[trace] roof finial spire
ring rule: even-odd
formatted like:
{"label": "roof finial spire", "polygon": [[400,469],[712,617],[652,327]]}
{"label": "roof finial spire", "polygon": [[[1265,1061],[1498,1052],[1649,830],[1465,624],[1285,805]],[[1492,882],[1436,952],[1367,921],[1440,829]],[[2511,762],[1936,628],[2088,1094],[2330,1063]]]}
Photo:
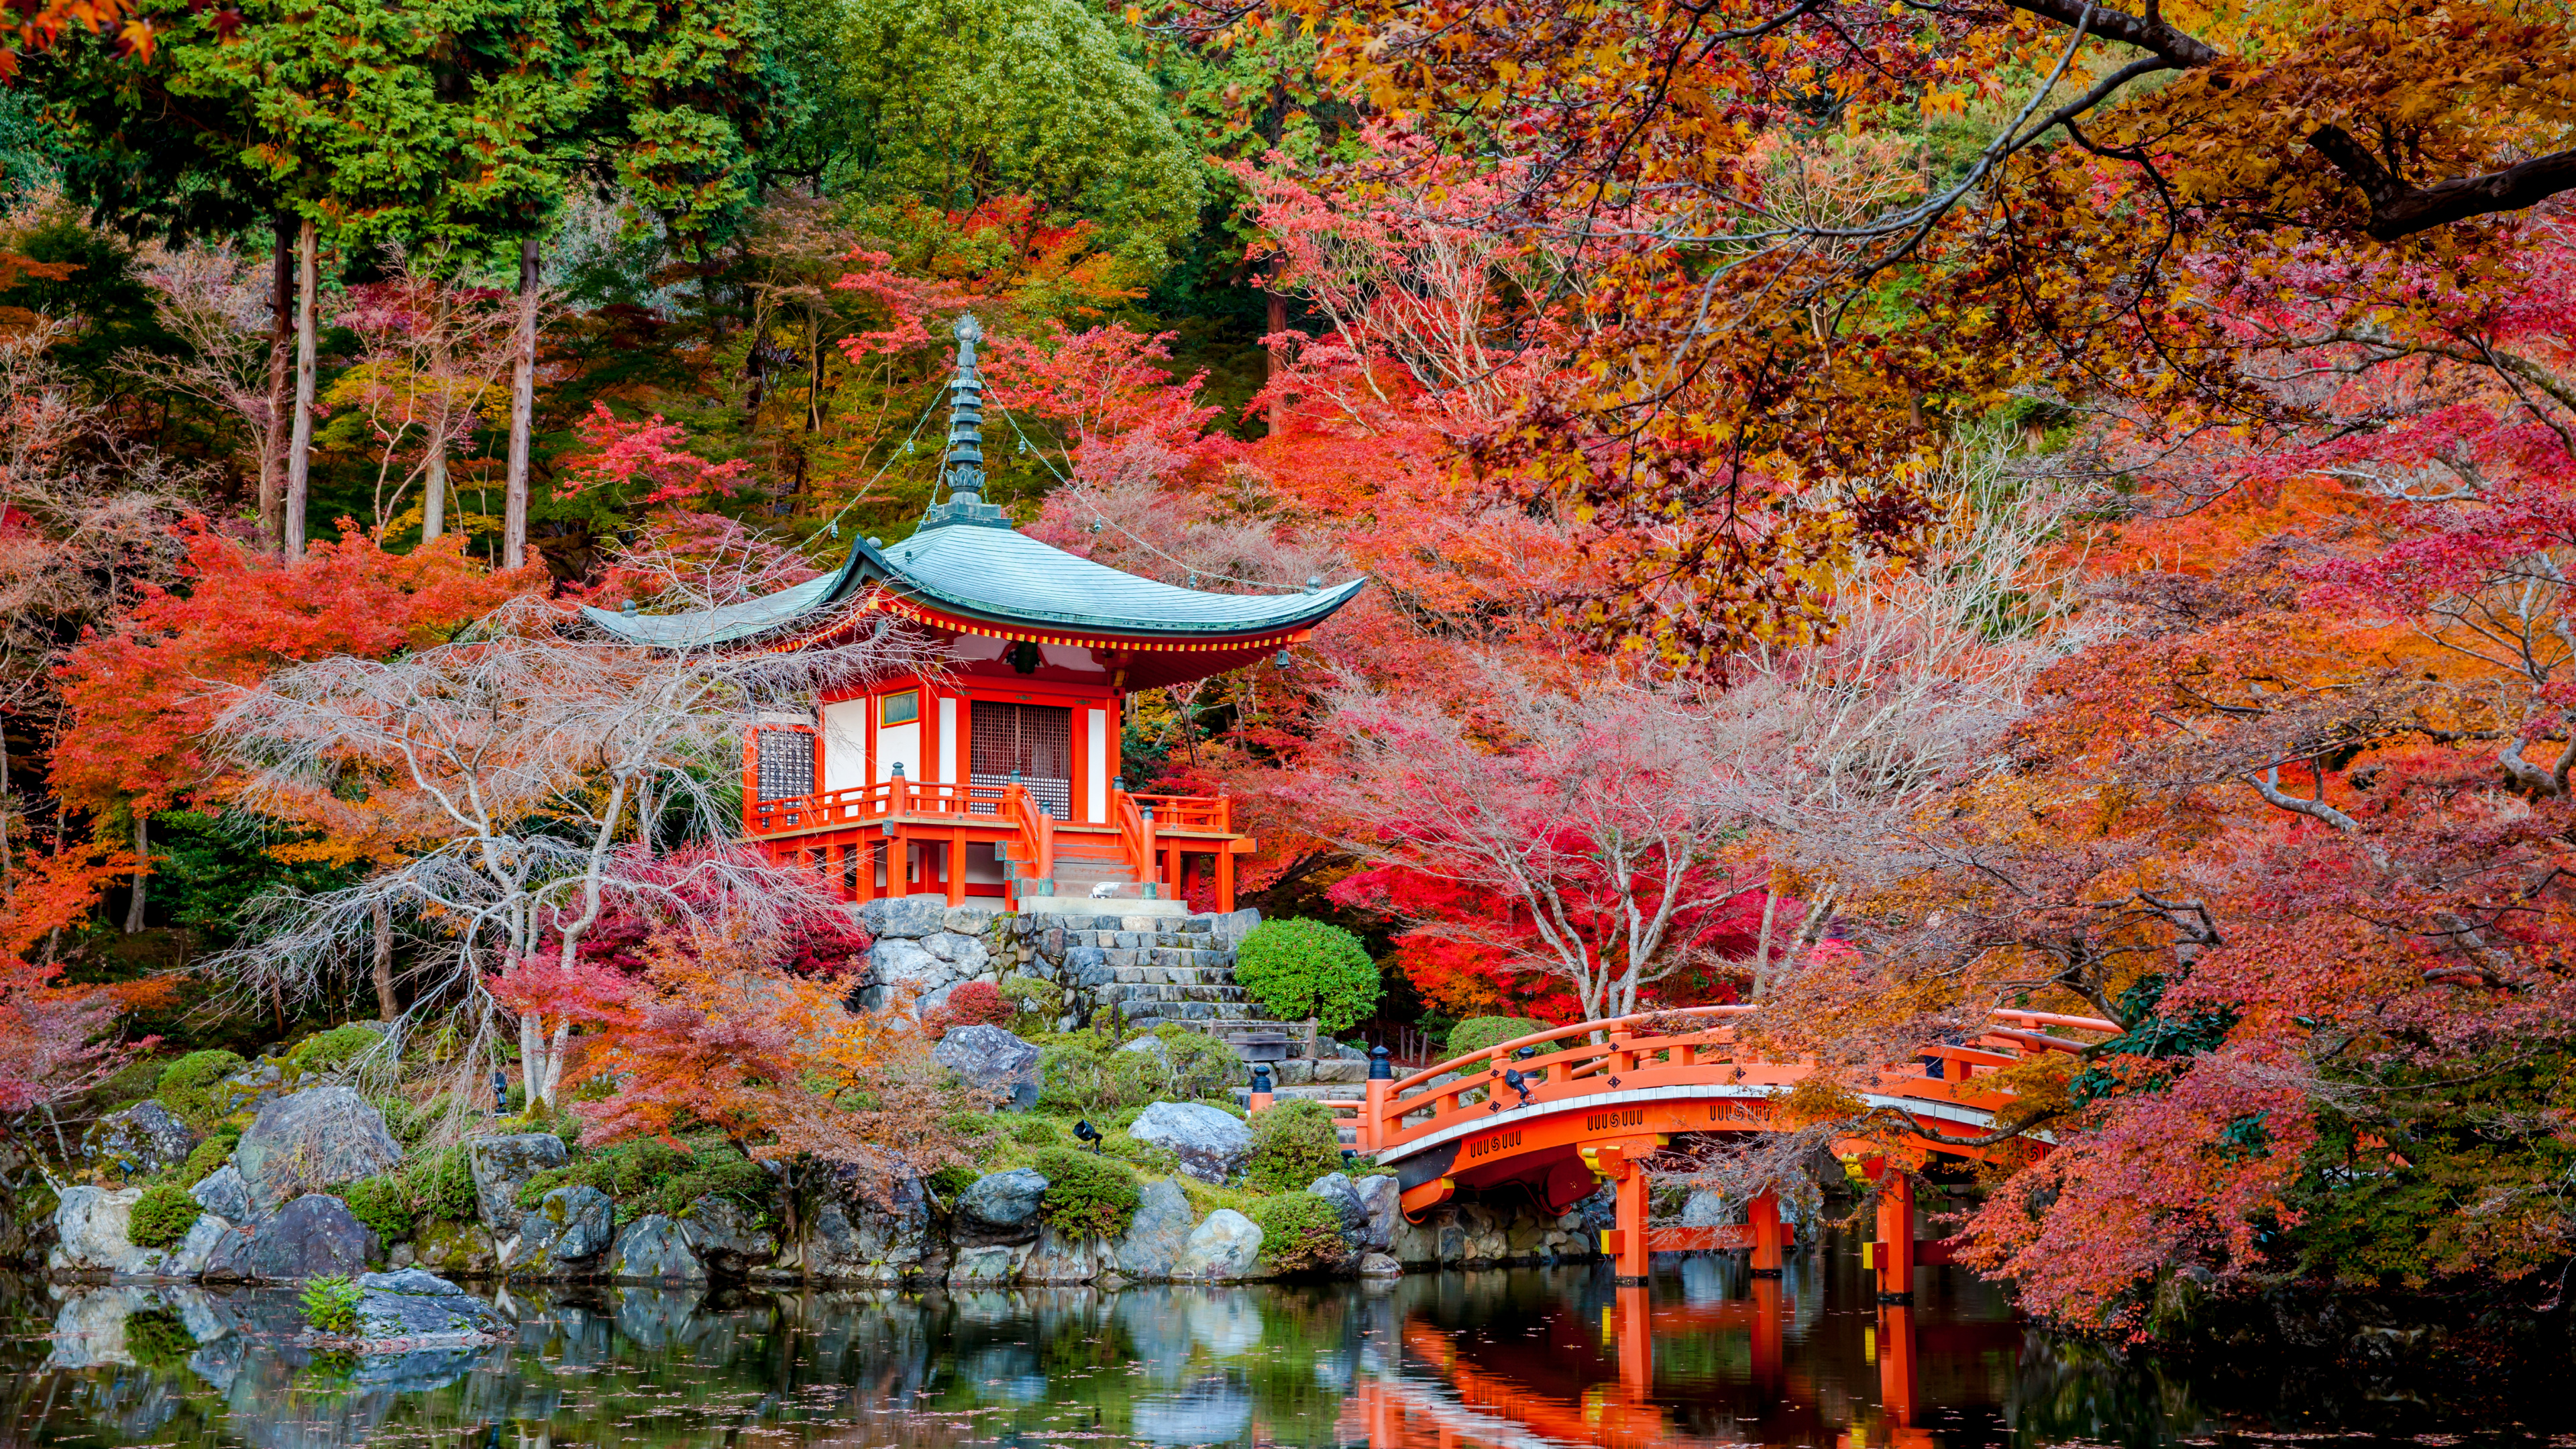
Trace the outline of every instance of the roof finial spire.
{"label": "roof finial spire", "polygon": [[957,341],[957,364],[949,384],[951,419],[940,479],[948,493],[947,500],[933,508],[925,522],[931,527],[956,522],[973,522],[1009,528],[1010,521],[1003,511],[982,501],[985,478],[982,448],[983,383],[977,367],[976,344],[985,335],[977,317],[964,313],[954,322],[953,333]]}

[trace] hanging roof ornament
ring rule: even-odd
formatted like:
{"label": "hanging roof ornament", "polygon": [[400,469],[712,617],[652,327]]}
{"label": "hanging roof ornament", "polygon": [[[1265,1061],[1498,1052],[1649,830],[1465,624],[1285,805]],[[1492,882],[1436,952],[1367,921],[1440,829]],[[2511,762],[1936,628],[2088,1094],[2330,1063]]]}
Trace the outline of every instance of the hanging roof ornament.
{"label": "hanging roof ornament", "polygon": [[966,524],[1008,529],[1014,526],[1006,510],[983,501],[985,478],[982,435],[984,385],[977,367],[976,344],[984,335],[979,321],[972,313],[959,316],[952,331],[957,340],[957,364],[949,384],[951,416],[940,481],[949,496],[929,510],[923,525],[924,529]]}

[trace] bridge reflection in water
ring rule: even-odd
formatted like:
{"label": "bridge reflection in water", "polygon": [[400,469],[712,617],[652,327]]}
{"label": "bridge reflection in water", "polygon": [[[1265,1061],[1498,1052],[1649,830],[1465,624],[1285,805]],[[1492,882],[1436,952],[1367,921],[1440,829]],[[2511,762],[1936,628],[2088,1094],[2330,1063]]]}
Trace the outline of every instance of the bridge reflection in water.
{"label": "bridge reflection in water", "polygon": [[1517,1449],[1585,1445],[1611,1449],[1684,1449],[1753,1443],[1904,1449],[2009,1438],[2007,1392],[2026,1334],[1993,1291],[1954,1268],[1929,1270],[1919,1304],[1878,1303],[1875,1275],[1861,1266],[1855,1244],[1843,1238],[1818,1255],[1794,1257],[1784,1277],[1751,1277],[1738,1257],[1659,1258],[1645,1286],[1614,1286],[1607,1274],[1579,1287],[1554,1274],[1556,1292],[1524,1297],[1510,1305],[1447,1303],[1406,1293],[1378,1304],[1335,1438],[1375,1449]]}

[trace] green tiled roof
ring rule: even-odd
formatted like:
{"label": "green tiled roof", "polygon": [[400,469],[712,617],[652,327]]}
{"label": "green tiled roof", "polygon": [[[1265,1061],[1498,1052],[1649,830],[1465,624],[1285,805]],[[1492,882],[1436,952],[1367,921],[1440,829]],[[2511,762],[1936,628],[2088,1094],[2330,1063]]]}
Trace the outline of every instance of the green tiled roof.
{"label": "green tiled roof", "polygon": [[629,615],[593,608],[582,611],[591,622],[611,633],[644,644],[691,648],[750,641],[829,610],[878,580],[925,605],[987,621],[1119,635],[1212,636],[1264,634],[1310,624],[1335,612],[1364,586],[1362,579],[1308,593],[1225,594],[1167,585],[1078,557],[1005,526],[935,518],[911,538],[882,549],[856,542],[840,571],[760,599],[703,611],[666,615]]}
{"label": "green tiled roof", "polygon": [[585,616],[603,630],[638,643],[670,647],[702,647],[744,642],[788,629],[845,601],[870,584],[883,580],[896,592],[942,611],[991,622],[1123,636],[1257,636],[1311,624],[1333,613],[1362,587],[1362,581],[1290,594],[1225,594],[1167,585],[1079,557],[1019,533],[1003,509],[982,501],[981,383],[974,359],[981,328],[970,315],[957,322],[958,365],[950,385],[952,417],[943,476],[952,496],[932,509],[915,535],[887,548],[856,542],[839,572],[753,601],[685,614],[640,615],[585,608]]}

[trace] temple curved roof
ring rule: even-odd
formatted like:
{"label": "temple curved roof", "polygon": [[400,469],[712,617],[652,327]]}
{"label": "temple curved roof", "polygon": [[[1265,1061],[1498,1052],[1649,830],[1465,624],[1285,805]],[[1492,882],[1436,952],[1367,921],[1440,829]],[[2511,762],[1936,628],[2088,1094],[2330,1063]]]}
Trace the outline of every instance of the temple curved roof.
{"label": "temple curved roof", "polygon": [[1053,547],[1002,523],[937,516],[912,537],[881,548],[857,541],[839,571],[758,599],[711,609],[666,615],[628,614],[588,607],[582,611],[590,622],[616,637],[647,646],[697,648],[749,642],[792,630],[841,606],[874,583],[932,609],[994,624],[1111,637],[1208,639],[1267,636],[1311,625],[1334,613],[1365,585],[1362,579],[1305,593],[1227,594],[1180,587],[1143,578]]}
{"label": "temple curved roof", "polygon": [[906,601],[928,622],[1016,637],[1052,634],[1205,651],[1239,640],[1244,647],[1310,626],[1336,611],[1362,588],[1362,580],[1290,594],[1227,594],[1169,585],[1088,560],[1018,532],[1006,511],[983,501],[981,434],[984,386],[975,363],[981,325],[970,314],[956,321],[957,365],[949,383],[951,419],[942,479],[950,497],[930,509],[914,535],[891,546],[855,542],[839,571],[756,600],[688,613],[648,615],[584,608],[588,621],[616,637],[652,647],[699,648],[748,643],[795,630],[877,586]]}

